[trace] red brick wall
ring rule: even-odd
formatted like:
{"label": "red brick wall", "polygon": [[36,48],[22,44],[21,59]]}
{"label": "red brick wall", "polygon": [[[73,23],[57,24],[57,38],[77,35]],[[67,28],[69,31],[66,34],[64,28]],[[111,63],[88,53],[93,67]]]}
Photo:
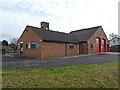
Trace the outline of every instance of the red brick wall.
{"label": "red brick wall", "polygon": [[74,44],[74,48],[69,48],[69,45],[65,43],[61,43],[49,42],[42,42],[42,43],[41,47],[42,45],[41,52],[41,56],[42,58],[47,57],[52,57],[65,56],[71,56],[79,54],[78,53],[78,44]]}
{"label": "red brick wall", "polygon": [[[96,37],[98,37],[102,39],[105,39],[106,41],[106,48],[108,43],[109,44],[108,40],[103,30],[101,29],[103,28],[98,28],[100,29],[96,31],[94,35],[92,35],[92,36],[88,41],[88,52],[89,54],[93,54],[97,53],[96,50]],[[91,43],[93,46],[93,48],[91,48]]]}
{"label": "red brick wall", "polygon": [[[31,49],[26,49],[26,42],[30,42],[30,44],[33,40],[34,41],[40,44],[41,44],[40,39],[41,41],[40,37],[37,36],[31,29],[32,28],[27,27],[24,31],[22,35],[18,41],[18,43],[23,42],[23,51],[24,49],[23,54],[24,55],[28,57],[41,57],[41,48],[37,49],[33,49],[29,48]],[[20,50],[18,46],[17,49],[17,53],[20,54]],[[27,31],[26,32],[26,30],[27,30]]]}
{"label": "red brick wall", "polygon": [[78,44],[73,44],[74,46],[75,47],[71,48],[70,49],[69,44],[67,44],[67,56],[79,55],[78,54]]}
{"label": "red brick wall", "polygon": [[65,51],[66,53],[65,49],[66,51],[65,47],[65,43],[61,43],[49,42],[42,42],[42,43],[41,47],[42,45],[41,49],[42,51],[41,52],[41,56],[42,58],[47,57],[52,57],[65,56],[66,55]]}

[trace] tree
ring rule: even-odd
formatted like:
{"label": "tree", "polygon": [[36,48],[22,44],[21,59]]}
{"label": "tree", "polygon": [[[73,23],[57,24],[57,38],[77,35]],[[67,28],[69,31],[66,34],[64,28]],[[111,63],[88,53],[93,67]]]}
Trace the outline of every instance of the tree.
{"label": "tree", "polygon": [[12,37],[11,42],[9,45],[10,47],[15,49],[16,47],[17,49],[17,42],[18,38],[13,38]]}
{"label": "tree", "polygon": [[109,34],[109,38],[110,40],[116,37],[120,37],[120,36],[116,35],[118,34],[111,33],[113,34]]}
{"label": "tree", "polygon": [[9,46],[11,48],[16,48],[18,46],[16,44],[12,43],[10,43]]}
{"label": "tree", "polygon": [[11,40],[11,44],[13,44],[17,45],[18,38],[12,38]]}
{"label": "tree", "polygon": [[4,40],[2,42],[3,47],[4,46],[8,46],[8,41]]}

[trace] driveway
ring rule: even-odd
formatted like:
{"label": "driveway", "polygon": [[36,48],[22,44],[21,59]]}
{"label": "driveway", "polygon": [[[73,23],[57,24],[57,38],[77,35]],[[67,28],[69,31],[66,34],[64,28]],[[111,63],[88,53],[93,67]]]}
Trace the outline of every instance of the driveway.
{"label": "driveway", "polygon": [[41,67],[39,68],[53,67],[68,66],[80,65],[87,64],[92,64],[101,63],[105,63],[109,62],[118,61],[118,54],[114,54],[110,53],[109,54],[105,54],[91,55],[82,55],[70,57],[60,57],[56,58],[42,59],[33,59],[22,57],[14,57],[6,56],[2,56],[2,68],[34,68]]}

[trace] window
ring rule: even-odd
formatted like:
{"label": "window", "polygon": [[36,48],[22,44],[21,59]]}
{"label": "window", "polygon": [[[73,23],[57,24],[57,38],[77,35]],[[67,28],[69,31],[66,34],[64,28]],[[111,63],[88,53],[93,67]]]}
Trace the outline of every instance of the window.
{"label": "window", "polygon": [[74,44],[68,44],[69,46],[69,48],[74,48]]}
{"label": "window", "polygon": [[113,43],[116,43],[116,39],[115,40],[114,38]]}
{"label": "window", "polygon": [[28,41],[26,44],[26,49],[28,49]]}
{"label": "window", "polygon": [[34,49],[35,49],[35,42],[33,40],[31,43],[31,48]]}
{"label": "window", "polygon": [[38,49],[39,47],[40,49],[40,44],[38,42],[35,47]]}
{"label": "window", "polygon": [[28,48],[30,48],[30,43],[28,43]]}
{"label": "window", "polygon": [[26,45],[26,49],[29,49],[30,47],[30,43],[27,42]]}

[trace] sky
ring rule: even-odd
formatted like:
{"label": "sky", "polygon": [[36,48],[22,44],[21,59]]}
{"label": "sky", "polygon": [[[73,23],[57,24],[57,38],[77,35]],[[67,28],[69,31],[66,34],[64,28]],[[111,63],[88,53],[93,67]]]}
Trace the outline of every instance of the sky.
{"label": "sky", "polygon": [[118,1],[120,0],[0,0],[0,18],[1,16],[0,25],[0,40],[1,42],[4,38],[5,39],[9,41],[14,38],[19,38],[24,29],[25,29],[26,25],[32,25],[30,26],[40,27],[40,22],[44,21],[49,22],[49,26],[51,30],[56,31],[68,33],[71,31],[98,26],[102,26],[108,38],[109,38],[109,34],[113,33],[118,34]]}

